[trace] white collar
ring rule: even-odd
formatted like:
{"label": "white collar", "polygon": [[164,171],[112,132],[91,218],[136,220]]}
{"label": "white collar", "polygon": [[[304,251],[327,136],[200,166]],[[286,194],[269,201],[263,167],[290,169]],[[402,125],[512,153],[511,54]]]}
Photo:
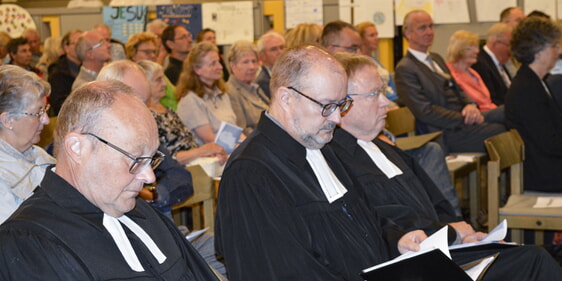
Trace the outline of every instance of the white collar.
{"label": "white collar", "polygon": [[310,165],[329,203],[331,203],[340,198],[348,191],[339,180],[328,165],[324,157],[319,149],[310,149],[306,148],[306,160]]}
{"label": "white collar", "polygon": [[394,163],[390,161],[378,147],[372,142],[363,141],[358,139],[357,142],[360,147],[368,154],[371,159],[375,164],[389,179],[394,177],[403,173]]}

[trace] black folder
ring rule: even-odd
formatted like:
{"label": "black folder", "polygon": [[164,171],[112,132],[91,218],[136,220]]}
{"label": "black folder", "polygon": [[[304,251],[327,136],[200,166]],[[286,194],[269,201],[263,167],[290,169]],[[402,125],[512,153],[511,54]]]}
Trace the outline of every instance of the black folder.
{"label": "black folder", "polygon": [[[458,281],[473,281],[464,271],[463,268],[467,269],[478,263],[484,259],[481,259],[466,265],[461,268],[450,259],[439,249],[435,249],[425,253],[406,259],[397,262],[371,271],[360,273],[364,280],[371,281],[449,281],[453,280]],[[479,281],[493,261],[480,273]]]}

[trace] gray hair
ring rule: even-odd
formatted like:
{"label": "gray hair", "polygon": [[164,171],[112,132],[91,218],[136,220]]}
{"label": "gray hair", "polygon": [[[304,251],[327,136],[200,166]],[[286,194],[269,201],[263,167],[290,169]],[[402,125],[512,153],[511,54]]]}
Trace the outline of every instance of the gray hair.
{"label": "gray hair", "polygon": [[100,131],[102,125],[99,121],[102,116],[102,113],[111,108],[116,101],[118,97],[125,95],[135,96],[133,92],[132,88],[119,81],[114,80],[110,81],[96,81],[85,84],[74,91],[69,95],[62,106],[57,119],[57,125],[55,131],[54,141],[55,155],[61,150],[64,142],[64,138],[68,133],[73,132],[83,133],[86,132],[96,133]]}
{"label": "gray hair", "polygon": [[16,114],[24,111],[28,105],[40,99],[49,95],[51,89],[49,84],[40,78],[34,73],[14,65],[2,65],[0,68],[0,113],[8,112]]}
{"label": "gray hair", "polygon": [[268,38],[274,37],[280,39],[284,44],[285,42],[285,38],[276,32],[271,31],[262,35],[259,39],[256,44],[257,48],[257,52],[260,53],[264,51],[265,49],[265,42],[266,42]]}
{"label": "gray hair", "polygon": [[146,31],[154,33],[153,30],[153,29],[158,28],[164,29],[165,28],[168,26],[163,20],[159,19],[155,19],[146,24]]}
{"label": "gray hair", "polygon": [[255,55],[257,60],[258,54],[256,46],[251,42],[246,40],[239,40],[235,42],[234,42],[230,49],[227,57],[227,61],[230,63],[236,63],[242,54],[243,54],[247,52],[253,52]]}
{"label": "gray hair", "polygon": [[147,60],[142,60],[136,63],[144,70],[144,71],[147,78],[149,82],[154,78],[155,74],[161,71],[163,71],[163,69],[161,65],[155,62]]}
{"label": "gray hair", "polygon": [[506,34],[511,32],[512,28],[508,25],[504,23],[497,23],[490,27],[490,28],[487,33],[487,41],[490,41],[494,40],[503,39],[506,37]]}
{"label": "gray hair", "polygon": [[98,81],[104,81],[115,80],[122,81],[124,76],[126,72],[130,71],[132,69],[137,69],[142,73],[146,74],[143,68],[137,64],[131,61],[127,60],[119,60],[110,63],[102,68],[96,79]]}
{"label": "gray hair", "polygon": [[314,79],[310,77],[311,71],[314,67],[334,67],[334,71],[337,71],[337,67],[338,65],[343,75],[345,75],[345,71],[339,62],[326,50],[321,47],[313,45],[301,45],[296,47],[288,49],[281,54],[277,60],[272,70],[271,81],[271,91],[272,99],[276,94],[277,90],[281,87],[287,87],[291,86],[300,89],[306,88],[305,85],[308,86],[305,81],[311,81]]}
{"label": "gray hair", "polygon": [[86,52],[90,49],[91,45],[90,44],[85,38],[84,33],[82,33],[79,37],[76,44],[75,49],[76,54],[79,59],[83,62],[84,61],[86,56]]}
{"label": "gray hair", "polygon": [[529,64],[533,63],[535,59],[535,55],[544,49],[550,44],[557,44],[561,37],[561,32],[560,28],[557,24],[550,20],[539,17],[526,17],[519,23],[512,33],[511,44],[511,51],[513,56],[519,61],[524,64]]}

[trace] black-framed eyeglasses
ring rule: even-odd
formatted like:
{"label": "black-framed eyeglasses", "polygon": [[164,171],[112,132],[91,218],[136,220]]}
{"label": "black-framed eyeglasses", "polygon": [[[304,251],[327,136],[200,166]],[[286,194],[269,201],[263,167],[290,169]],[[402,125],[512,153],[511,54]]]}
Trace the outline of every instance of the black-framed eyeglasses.
{"label": "black-framed eyeglasses", "polygon": [[338,48],[341,48],[347,50],[349,52],[353,53],[357,53],[359,51],[360,47],[356,45],[348,46],[344,46],[333,44],[330,45],[330,46]]}
{"label": "black-framed eyeglasses", "polygon": [[101,39],[100,42],[97,43],[90,47],[90,50],[93,50],[105,44],[106,42],[106,40],[105,39]]}
{"label": "black-framed eyeglasses", "polygon": [[370,93],[364,94],[349,94],[347,95],[351,97],[355,96],[368,97],[378,98],[381,94],[384,95],[386,94],[387,87],[388,86],[384,85],[383,86],[376,90]]}
{"label": "black-framed eyeglasses", "polygon": [[317,104],[321,106],[323,108],[322,109],[321,113],[323,117],[327,117],[330,115],[338,108],[340,109],[340,113],[343,113],[347,111],[353,102],[353,99],[348,96],[336,103],[333,103],[323,104],[320,102],[303,93],[291,86],[287,88],[292,90],[304,97]]}
{"label": "black-framed eyeglasses", "polygon": [[40,118],[46,113],[47,113],[50,108],[50,104],[47,104],[47,105],[41,108],[38,113],[35,113],[21,112],[21,114],[38,118]]}
{"label": "black-framed eyeglasses", "polygon": [[149,156],[137,157],[130,153],[103,139],[92,133],[87,132],[82,134],[91,136],[95,138],[106,145],[123,154],[129,158],[133,161],[129,169],[129,173],[135,174],[147,167],[149,164],[154,171],[160,164],[163,160],[165,156],[163,153],[157,150],[153,156]]}

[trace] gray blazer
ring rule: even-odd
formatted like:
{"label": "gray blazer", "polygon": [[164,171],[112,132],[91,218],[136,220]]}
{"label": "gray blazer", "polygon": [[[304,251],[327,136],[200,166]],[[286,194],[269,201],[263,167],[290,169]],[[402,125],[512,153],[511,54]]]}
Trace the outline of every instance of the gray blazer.
{"label": "gray blazer", "polygon": [[437,53],[430,53],[429,56],[445,73],[450,74],[448,79],[441,75],[436,73],[423,63],[418,60],[409,52],[400,61],[396,68],[395,76],[397,91],[400,99],[412,112],[418,121],[426,125],[426,132],[432,132],[449,129],[454,130],[460,129],[464,127],[464,119],[461,113],[462,109],[468,104],[475,104],[460,88],[451,76],[449,71],[443,59]]}
{"label": "gray blazer", "polygon": [[255,129],[263,111],[268,109],[270,100],[264,93],[260,87],[255,84],[252,86],[244,84],[234,77],[234,75],[231,75],[227,83],[227,92],[230,97],[232,107],[237,119],[237,125],[244,129],[244,134],[247,136]]}

